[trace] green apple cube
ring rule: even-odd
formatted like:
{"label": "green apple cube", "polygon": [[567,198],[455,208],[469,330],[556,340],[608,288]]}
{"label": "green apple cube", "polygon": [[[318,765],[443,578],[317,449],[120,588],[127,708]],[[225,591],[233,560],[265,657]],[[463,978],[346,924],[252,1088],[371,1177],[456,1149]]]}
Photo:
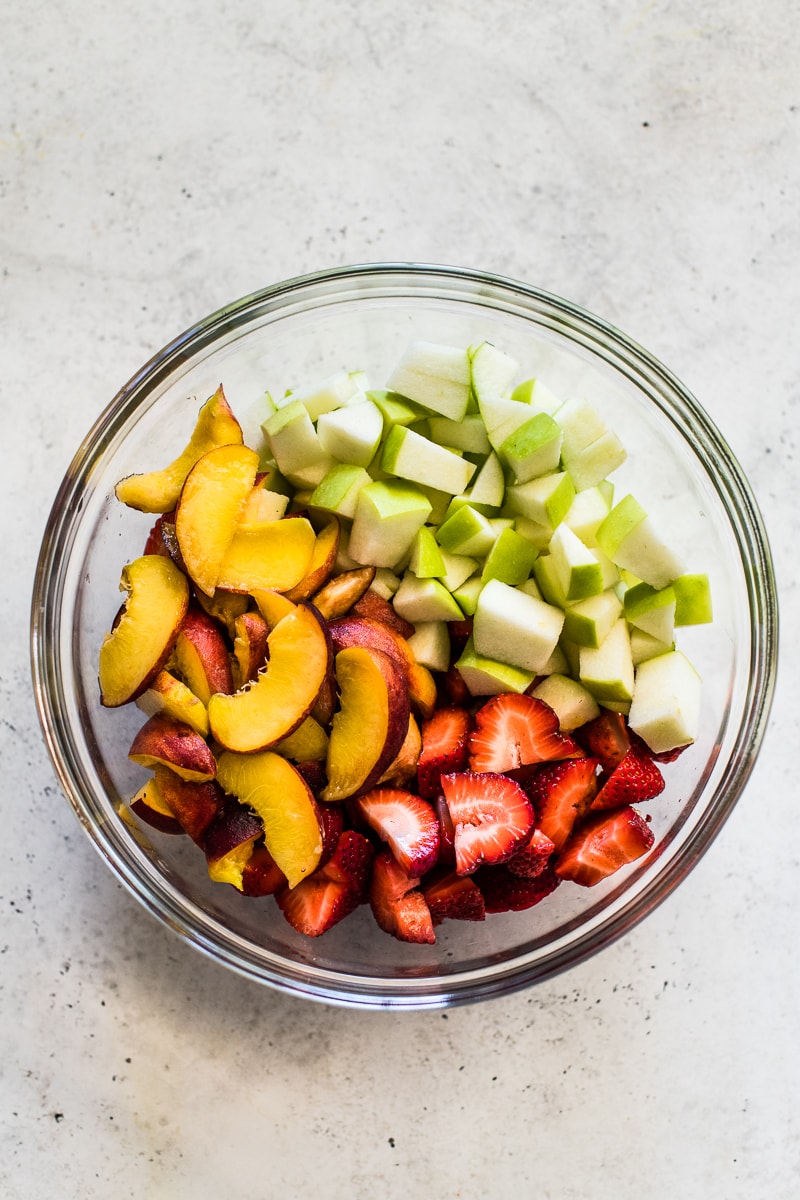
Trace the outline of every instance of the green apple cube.
{"label": "green apple cube", "polygon": [[669,586],[656,590],[648,584],[641,582],[627,589],[624,594],[624,613],[629,624],[634,626],[665,643],[669,643],[673,640],[675,623],[676,599],[673,587]]}
{"label": "green apple cube", "polygon": [[360,490],[372,482],[371,478],[365,468],[338,462],[328,471],[312,493],[309,500],[309,507],[330,512],[349,519],[354,518]]}
{"label": "green apple cube", "polygon": [[414,632],[407,640],[417,662],[431,671],[445,672],[449,669],[451,648],[448,627],[445,621],[417,622]]}
{"label": "green apple cube", "polygon": [[432,529],[425,525],[418,530],[412,545],[409,568],[417,578],[437,578],[444,575],[446,569],[441,549],[435,539]]}
{"label": "green apple cube", "polygon": [[505,492],[505,479],[502,465],[496,453],[492,451],[488,455],[473,480],[468,491],[469,502],[476,506],[481,505],[490,508],[500,508],[503,503]]}
{"label": "green apple cube", "polygon": [[377,450],[383,431],[383,418],[377,406],[367,399],[321,415],[317,421],[317,433],[324,450],[338,461],[367,468]]}
{"label": "green apple cube", "polygon": [[563,521],[581,540],[588,548],[597,548],[596,536],[597,529],[608,514],[611,505],[604,491],[598,486],[592,486],[577,492]]}
{"label": "green apple cube", "polygon": [[524,381],[515,387],[511,394],[511,399],[526,404],[535,411],[545,412],[553,416],[561,405],[560,401],[550,389],[538,379],[532,378]]}
{"label": "green apple cube", "polygon": [[528,579],[534,562],[538,555],[536,547],[527,539],[515,531],[513,527],[508,527],[501,532],[486,558],[481,577],[484,584],[493,578],[513,586],[520,585]]}
{"label": "green apple cube", "polygon": [[564,656],[567,663],[567,669],[563,673],[568,674],[573,678],[579,678],[581,646],[570,640],[562,630],[562,635],[559,641],[559,646]]}
{"label": "green apple cube", "polygon": [[455,592],[466,580],[470,578],[477,569],[479,565],[478,559],[467,555],[455,555],[440,546],[440,551],[444,569],[438,577],[448,591]]}
{"label": "green apple cube", "polygon": [[484,585],[480,575],[474,575],[463,582],[457,587],[452,589],[453,596],[465,616],[469,617],[474,615],[480,593]]}
{"label": "green apple cube", "polygon": [[473,464],[406,427],[395,426],[390,432],[384,444],[381,465],[383,470],[399,477],[447,492],[453,495],[463,492],[476,469]]}
{"label": "green apple cube", "polygon": [[493,532],[495,541],[506,530],[514,528],[515,518],[510,516],[505,517],[487,516],[488,523]]}
{"label": "green apple cube", "polygon": [[573,501],[575,494],[574,484],[567,472],[555,472],[521,484],[513,485],[507,488],[507,499],[510,507],[515,513],[528,518],[537,524],[547,526],[552,530],[562,521]]}
{"label": "green apple cube", "polygon": [[642,738],[654,753],[662,753],[693,742],[698,737],[701,706],[701,679],[694,667],[680,650],[674,650],[640,663],[636,670],[636,677],[629,717],[629,727]]}
{"label": "green apple cube", "polygon": [[564,622],[563,611],[495,579],[485,584],[480,594],[474,616],[474,634],[475,648],[480,655],[535,673],[540,671],[551,655],[558,641]]}
{"label": "green apple cube", "polygon": [[564,460],[564,464],[569,472],[578,491],[597,485],[616,469],[623,464],[627,457],[627,453],[619,437],[614,433],[609,431],[568,460]]}
{"label": "green apple cube", "polygon": [[661,539],[645,511],[630,493],[613,507],[597,531],[598,546],[619,567],[630,571],[641,580],[658,589],[665,587],[683,573],[682,565],[677,557]]}
{"label": "green apple cube", "polygon": [[507,436],[499,447],[499,455],[512,471],[518,483],[524,483],[533,478],[550,474],[558,468],[561,454],[562,432],[553,418],[546,413],[537,413]]}
{"label": "green apple cube", "polygon": [[469,358],[465,350],[418,340],[410,346],[388,381],[388,388],[440,415],[459,421],[464,417],[471,394],[471,374]]}
{"label": "green apple cube", "polygon": [[479,411],[490,442],[496,449],[508,435],[529,420],[533,414],[529,405],[505,397],[485,396],[479,402]]}
{"label": "green apple cube", "polygon": [[489,342],[484,341],[469,351],[470,376],[471,388],[479,405],[485,397],[502,397],[508,394],[518,369],[518,362]]}
{"label": "green apple cube", "polygon": [[491,449],[483,421],[479,414],[468,414],[460,421],[454,421],[444,417],[431,417],[429,421],[430,438],[439,445],[477,454],[487,454]]}
{"label": "green apple cube", "polygon": [[359,568],[363,565],[351,557],[349,553],[349,535],[350,533],[348,525],[342,524],[340,532],[335,563],[335,573],[337,574]]}
{"label": "green apple cube", "polygon": [[337,372],[319,385],[293,390],[290,397],[292,403],[303,403],[312,421],[316,421],[321,415],[335,410],[364,398],[364,394],[351,374],[343,370]]}
{"label": "green apple cube", "polygon": [[453,497],[448,493],[421,483],[416,483],[418,488],[427,498],[431,504],[431,512],[428,518],[428,524],[438,526],[444,521]]}
{"label": "green apple cube", "polygon": [[676,602],[675,615],[675,626],[683,626],[710,623],[713,617],[710,586],[707,574],[681,574],[672,583]]}
{"label": "green apple cube", "polygon": [[542,525],[518,514],[515,518],[515,530],[533,544],[538,551],[546,551],[552,534],[552,530],[549,525]]}
{"label": "green apple cube", "polygon": [[321,444],[309,413],[301,402],[295,401],[277,410],[264,424],[262,428],[272,455],[280,472],[287,478],[315,463],[326,460],[331,467],[332,461]]}
{"label": "green apple cube", "polygon": [[554,648],[551,654],[537,674],[545,676],[552,674],[566,674],[569,670],[569,665],[566,656],[559,639],[559,643]]}
{"label": "green apple cube", "polygon": [[484,557],[495,543],[495,534],[487,518],[469,505],[464,505],[452,514],[438,529],[436,537],[441,546],[452,554]]}
{"label": "green apple cube", "polygon": [[565,619],[563,635],[576,645],[595,649],[599,647],[623,613],[623,604],[613,589],[607,589],[597,595],[568,606],[565,612]]}
{"label": "green apple cube", "polygon": [[631,653],[634,666],[638,666],[642,662],[676,649],[674,643],[665,643],[635,627],[630,627],[630,635]]}
{"label": "green apple cube", "polygon": [[567,599],[552,557],[548,552],[537,557],[532,566],[532,573],[543,599],[549,604],[556,606],[561,609],[567,609]]}
{"label": "green apple cube", "polygon": [[396,593],[402,581],[400,577],[395,572],[388,568],[377,568],[370,590],[374,591],[383,598],[390,601]]}
{"label": "green apple cube", "polygon": [[404,480],[373,481],[360,490],[350,536],[349,553],[357,562],[382,567],[395,568],[408,552],[418,531],[425,523],[431,511],[430,503],[421,491]]}
{"label": "green apple cube", "polygon": [[600,716],[600,708],[592,694],[578,681],[563,673],[550,673],[532,690],[530,694],[548,704],[558,716],[560,729],[564,732],[569,732]]}
{"label": "green apple cube", "polygon": [[383,418],[384,427],[387,432],[396,425],[407,426],[412,424],[424,415],[421,407],[397,393],[385,390],[370,390],[366,392],[367,397],[379,410]]}
{"label": "green apple cube", "polygon": [[538,599],[544,599],[535,578],[529,578],[517,586],[519,591]]}
{"label": "green apple cube", "polygon": [[259,472],[262,477],[260,485],[267,490],[285,495],[289,499],[293,490],[279,470],[273,458],[265,456],[259,463]]}
{"label": "green apple cube", "polygon": [[443,621],[459,621],[463,619],[463,614],[451,594],[438,580],[429,578],[419,579],[410,572],[406,572],[394,597],[393,604],[398,615],[415,625],[420,622]]}
{"label": "green apple cube", "polygon": [[549,552],[559,585],[567,602],[584,600],[592,596],[598,595],[604,590],[603,571],[601,564],[591,550],[587,548],[570,528],[563,521],[554,532],[549,545]]}
{"label": "green apple cube", "polygon": [[282,519],[287,509],[290,497],[283,493],[274,491],[266,487],[262,483],[259,490],[259,521],[274,521]]}
{"label": "green apple cube", "polygon": [[[335,460],[326,454],[322,459],[311,462],[294,470],[286,471],[287,481],[296,489],[308,492],[309,496],[335,464]],[[298,491],[295,491],[294,498],[297,499]]]}
{"label": "green apple cube", "polygon": [[592,405],[585,400],[576,398],[565,401],[554,414],[563,432],[563,458],[566,465],[577,454],[606,433],[607,428],[603,420]]}
{"label": "green apple cube", "polygon": [[628,628],[625,618],[619,618],[598,648],[581,647],[579,653],[579,679],[599,702],[612,701],[629,702],[633,697],[634,673]]}
{"label": "green apple cube", "polygon": [[524,693],[535,678],[535,672],[524,670],[479,654],[475,649],[474,637],[470,637],[455,665],[471,695],[476,696],[494,695],[506,692]]}

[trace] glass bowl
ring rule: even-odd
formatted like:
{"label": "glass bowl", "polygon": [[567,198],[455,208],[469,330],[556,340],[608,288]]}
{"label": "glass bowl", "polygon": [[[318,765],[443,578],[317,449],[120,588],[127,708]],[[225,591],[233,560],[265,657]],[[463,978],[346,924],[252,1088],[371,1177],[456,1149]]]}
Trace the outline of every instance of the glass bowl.
{"label": "glass bowl", "polygon": [[[268,287],[215,313],[171,342],[118,393],[81,444],[56,497],[41,547],[32,606],[32,674],[43,731],[61,784],[87,834],[116,875],[150,913],[219,963],[286,992],[348,1006],[418,1008],[452,1005],[511,992],[570,968],[626,932],[672,892],[710,846],[745,785],[762,739],[773,690],[777,645],[777,602],[768,542],[748,484],[724,440],[692,395],[648,353],[601,319],[534,287],[470,270],[414,264],[376,264],[331,270]],[[656,843],[649,854],[594,889],[564,883],[548,900],[525,912],[489,916],[484,923],[444,922],[433,946],[406,945],[378,930],[366,905],[317,940],[295,934],[271,898],[251,899],[208,879],[202,855],[188,839],[161,835],[127,818],[127,801],[143,780],[142,770],[127,759],[127,748],[143,717],[135,706],[114,710],[101,708],[97,680],[98,648],[120,602],[118,587],[121,565],[140,554],[153,518],[126,509],[112,493],[120,477],[169,462],[188,438],[200,405],[221,383],[248,436],[261,397],[347,369],[364,369],[379,387],[410,341],[418,339],[466,346],[488,338],[563,397],[577,393],[592,400],[628,448],[629,459],[614,476],[618,496],[631,489],[674,538],[690,569],[709,572],[716,616],[712,625],[681,629],[680,643],[704,677],[702,729],[697,744],[666,769],[667,790],[647,806]]]}

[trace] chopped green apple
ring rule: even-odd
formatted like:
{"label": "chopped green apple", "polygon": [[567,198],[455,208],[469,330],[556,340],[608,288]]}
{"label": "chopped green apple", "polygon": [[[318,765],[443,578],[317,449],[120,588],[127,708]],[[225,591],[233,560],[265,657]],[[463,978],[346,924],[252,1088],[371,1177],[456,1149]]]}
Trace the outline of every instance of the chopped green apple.
{"label": "chopped green apple", "polygon": [[469,578],[452,590],[453,596],[465,616],[473,616],[476,610],[479,596],[484,585],[480,576],[476,575]]}
{"label": "chopped green apple", "polygon": [[531,695],[541,700],[554,710],[558,716],[560,729],[564,732],[569,732],[600,716],[600,708],[592,694],[581,683],[567,675],[555,672],[548,675],[531,691]]}
{"label": "chopped green apple", "polygon": [[563,520],[575,497],[575,487],[569,474],[565,472],[554,472],[547,475],[508,487],[506,493],[509,506],[512,511],[552,530]]}
{"label": "chopped green apple", "polygon": [[613,589],[607,589],[597,595],[568,606],[565,612],[564,636],[576,645],[595,649],[599,647],[622,614],[623,610],[622,603]]}
{"label": "chopped green apple", "polygon": [[695,741],[698,735],[701,703],[701,680],[695,668],[681,651],[675,650],[643,662],[637,667],[629,718],[630,728],[642,738],[654,753],[663,753]]}
{"label": "chopped green apple", "polygon": [[671,585],[657,590],[646,583],[641,582],[626,590],[624,594],[624,613],[629,624],[647,633],[665,643],[670,643],[673,639],[675,623],[676,601],[675,591]]}
{"label": "chopped green apple", "polygon": [[381,467],[387,473],[455,495],[464,491],[476,469],[474,465],[453,452],[418,434],[406,427],[395,426],[390,432],[385,442],[381,459]]}
{"label": "chopped green apple", "polygon": [[664,643],[639,629],[632,627],[630,633],[631,655],[635,667],[642,662],[666,653],[675,649],[675,643]]}
{"label": "chopped green apple", "polygon": [[459,421],[465,416],[470,397],[471,379],[469,358],[466,351],[459,348],[422,341],[417,341],[410,346],[388,381],[389,390],[396,392],[437,414]]}
{"label": "chopped green apple", "polygon": [[548,604],[495,579],[485,584],[479,596],[474,619],[475,648],[480,655],[511,665],[526,671],[538,672],[548,660],[558,641],[564,622],[564,611]]}
{"label": "chopped green apple", "polygon": [[524,670],[479,654],[475,647],[474,638],[470,637],[455,665],[472,696],[489,696],[507,692],[524,693],[535,678],[535,672]]}
{"label": "chopped green apple", "polygon": [[683,626],[710,623],[713,617],[710,586],[708,576],[704,574],[680,574],[672,583],[676,602],[675,613],[675,626]]}
{"label": "chopped green apple", "polygon": [[340,370],[319,384],[293,390],[283,402],[278,402],[281,407],[286,400],[290,403],[301,403],[306,409],[312,421],[316,421],[322,415],[362,400],[364,396],[355,374]]}
{"label": "chopped green apple", "polygon": [[463,618],[463,614],[450,592],[438,580],[431,578],[418,579],[412,572],[406,572],[393,599],[394,610],[404,619],[415,625],[420,622],[441,621],[458,621]]}
{"label": "chopped green apple", "polygon": [[625,462],[627,453],[619,437],[613,431],[608,431],[564,463],[572,478],[577,491],[597,485]]}
{"label": "chopped green apple", "polygon": [[377,450],[383,431],[383,417],[376,405],[369,400],[364,400],[333,411],[324,413],[319,418],[316,425],[319,441],[325,451],[338,461],[366,468],[372,460]]}
{"label": "chopped green apple", "polygon": [[584,600],[592,596],[599,595],[604,589],[603,571],[600,562],[590,549],[586,547],[572,530],[562,521],[554,532],[549,545],[549,556],[552,561],[552,568],[558,581],[559,587],[567,602]]}
{"label": "chopped green apple", "polygon": [[592,486],[577,492],[564,518],[564,522],[581,540],[585,545],[592,549],[597,547],[596,535],[599,526],[609,513],[611,505],[608,497],[599,486]]}
{"label": "chopped green apple", "polygon": [[534,562],[538,555],[538,551],[532,543],[510,526],[501,532],[486,558],[480,580],[485,584],[492,578],[513,586],[520,585],[528,579]]}
{"label": "chopped green apple", "polygon": [[592,405],[584,399],[572,398],[561,404],[554,415],[563,432],[563,458],[566,463],[593,442],[608,431],[605,423]]}
{"label": "chopped green apple", "polygon": [[466,496],[469,503],[477,507],[494,508],[499,509],[503,503],[505,492],[505,478],[502,465],[496,453],[492,451],[487,456],[471,483]]}
{"label": "chopped green apple", "polygon": [[477,454],[488,454],[491,448],[483,421],[479,414],[468,414],[460,421],[454,421],[444,417],[431,417],[428,422],[430,438],[439,445]]}
{"label": "chopped green apple", "polygon": [[453,554],[481,557],[485,556],[494,544],[495,534],[487,518],[470,505],[463,505],[449,517],[437,530],[437,539],[443,548]]}
{"label": "chopped green apple", "polygon": [[628,702],[632,699],[634,683],[634,672],[628,627],[624,618],[619,618],[598,648],[581,647],[579,653],[579,680],[601,704],[608,701]]}
{"label": "chopped green apple", "polygon": [[281,473],[288,478],[322,462],[327,462],[328,468],[334,463],[322,446],[308,411],[301,402],[294,400],[273,414],[263,425],[263,430],[272,455]]}
{"label": "chopped green apple", "polygon": [[444,569],[439,578],[447,590],[454,593],[466,580],[470,578],[477,569],[479,565],[478,559],[467,555],[454,555],[440,546],[441,557],[444,565]]}
{"label": "chopped green apple", "polygon": [[493,343],[485,341],[469,350],[470,380],[473,393],[479,405],[483,399],[490,397],[502,397],[507,395],[518,370],[518,364],[516,360],[496,347]]}
{"label": "chopped green apple", "polygon": [[537,413],[506,436],[499,447],[499,455],[512,471],[518,483],[524,483],[531,479],[550,474],[558,468],[561,456],[562,432],[555,420],[546,413]]}
{"label": "chopped green apple", "polygon": [[369,390],[366,394],[368,399],[374,403],[381,413],[383,420],[384,428],[387,432],[396,425],[408,426],[420,419],[424,411],[421,407],[397,393],[385,390]]}
{"label": "chopped green apple", "polygon": [[355,515],[359,493],[363,487],[369,485],[372,481],[367,471],[362,467],[350,465],[346,463],[337,463],[328,471],[309,496],[309,507],[333,513],[351,520]]}
{"label": "chopped green apple", "polygon": [[432,529],[425,524],[418,531],[412,544],[409,568],[417,578],[439,578],[445,574],[446,569],[442,551],[435,539]]}
{"label": "chopped green apple", "polygon": [[425,523],[431,511],[431,504],[419,489],[401,480],[374,481],[360,490],[349,542],[349,555],[358,562],[379,567],[395,567],[409,551],[417,532]]}
{"label": "chopped green apple", "polygon": [[613,507],[597,530],[597,539],[599,547],[618,567],[627,569],[640,579],[657,589],[665,587],[684,572],[680,561],[659,536],[646,512],[634,497],[629,494]]}
{"label": "chopped green apple", "polygon": [[450,663],[450,637],[446,621],[417,622],[413,633],[407,640],[418,664],[434,671],[446,672]]}

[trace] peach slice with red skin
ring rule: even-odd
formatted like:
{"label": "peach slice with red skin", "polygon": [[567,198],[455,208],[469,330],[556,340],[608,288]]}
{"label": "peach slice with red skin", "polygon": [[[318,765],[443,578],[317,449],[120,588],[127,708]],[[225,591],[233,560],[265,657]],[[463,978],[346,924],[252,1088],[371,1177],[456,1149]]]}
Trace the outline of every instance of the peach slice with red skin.
{"label": "peach slice with red skin", "polygon": [[234,627],[235,632],[234,643],[234,683],[237,690],[255,679],[258,673],[265,666],[268,650],[268,638],[270,630],[268,624],[259,612],[248,612],[235,619]]}
{"label": "peach slice with red skin", "polygon": [[344,616],[364,594],[374,579],[375,567],[363,567],[346,571],[333,577],[318,591],[312,596],[312,602],[324,618],[330,621]]}
{"label": "peach slice with red skin", "polygon": [[251,594],[255,591],[272,589],[281,592],[292,589],[304,578],[311,562],[317,538],[307,518],[298,518],[239,524],[220,564],[216,585],[226,590]]}
{"label": "peach slice with red skin", "polygon": [[254,589],[252,595],[270,630],[274,629],[278,622],[293,611],[296,607],[295,603],[279,592],[270,590]]}
{"label": "peach slice with red skin", "polygon": [[162,714],[158,714],[147,721],[135,735],[129,751],[129,758],[137,764],[151,769],[158,765],[167,766],[185,780],[202,781],[212,779],[216,773],[215,759],[205,740],[193,729]]}
{"label": "peach slice with red skin", "polygon": [[204,738],[209,734],[208,714],[205,705],[187,685],[166,670],[161,670],[145,692],[138,697],[135,703],[146,716],[151,717],[161,713],[173,719],[188,725]]}
{"label": "peach slice with red skin", "polygon": [[373,786],[397,756],[408,732],[409,716],[408,692],[403,672],[394,659],[382,651],[369,646],[355,645],[341,650],[335,657],[334,670],[340,692],[340,707],[333,717],[326,764],[328,783],[321,796],[324,801],[342,800],[366,790]]}
{"label": "peach slice with red skin", "polygon": [[302,774],[282,756],[269,749],[255,754],[241,754],[225,751],[219,757],[217,772],[218,781],[225,790],[254,811],[263,825],[265,845],[278,868],[283,872],[290,888],[312,874],[319,862],[323,846],[322,833],[315,799]]}
{"label": "peach slice with red skin", "polygon": [[[331,577],[335,567],[341,531],[338,519],[333,518],[322,528],[316,536],[311,558],[304,576],[292,587],[285,590],[286,597],[294,602],[310,599]],[[307,520],[300,514],[292,516],[286,520]]]}
{"label": "peach slice with red skin", "polygon": [[184,780],[170,768],[156,764],[154,771],[154,780],[161,798],[182,828],[196,844],[201,845],[207,829],[222,809],[224,804],[224,793],[215,780],[201,781]]}
{"label": "peach slice with red skin", "polygon": [[129,594],[111,632],[106,635],[100,649],[98,673],[102,705],[116,708],[134,699],[148,688],[167,660],[189,604],[189,587],[186,578],[170,560],[160,555],[143,555],[123,568],[120,587]]}
{"label": "peach slice with red skin", "polygon": [[197,587],[208,595],[212,596],[220,580],[220,572],[240,521],[241,516],[253,487],[258,467],[258,454],[244,445],[223,445],[209,451],[196,462],[186,477],[177,507],[175,526],[177,540],[186,570]]}
{"label": "peach slice with red skin", "polygon": [[379,785],[388,784],[402,786],[414,777],[422,747],[421,730],[413,714],[410,714],[406,736],[396,757],[378,781]]}
{"label": "peach slice with red skin", "polygon": [[226,797],[222,808],[206,830],[202,843],[207,862],[209,877],[216,882],[228,883],[239,891],[243,891],[243,877],[257,843],[263,834],[262,822],[251,810],[241,804],[233,797]]}
{"label": "peach slice with red skin", "polygon": [[326,625],[310,605],[300,604],[274,627],[268,638],[268,662],[255,681],[233,695],[215,694],[209,699],[208,710],[212,735],[220,745],[230,750],[246,754],[265,749],[292,734],[312,709],[330,668],[330,644]]}
{"label": "peach slice with red skin", "polygon": [[142,820],[160,832],[174,835],[183,834],[185,830],[164,798],[154,776],[140,787],[130,801],[130,809]]}
{"label": "peach slice with red skin", "polygon": [[185,478],[197,460],[208,451],[217,446],[227,444],[241,444],[243,440],[242,430],[227,401],[221,385],[201,408],[190,440],[180,455],[165,469],[128,476],[119,482],[115,490],[118,499],[130,507],[149,513],[168,513],[177,503]]}
{"label": "peach slice with red skin", "polygon": [[250,597],[244,593],[229,592],[217,587],[213,596],[208,596],[197,588],[195,592],[195,598],[201,609],[219,625],[225,628],[231,638],[235,638],[235,623],[237,618],[249,610],[250,602]]}
{"label": "peach slice with red skin", "polygon": [[195,695],[207,706],[211,696],[216,692],[231,693],[233,689],[232,669],[226,641],[214,620],[198,606],[190,604],[175,642],[173,660],[176,671]]}
{"label": "peach slice with red skin", "polygon": [[370,588],[366,590],[362,596],[352,606],[351,615],[369,618],[387,625],[402,637],[406,639],[412,636],[414,632],[414,625],[407,621],[398,614],[391,603],[378,593]]}
{"label": "peach slice with red skin", "polygon": [[368,646],[388,654],[402,670],[407,683],[409,700],[425,720],[433,713],[437,699],[436,685],[431,673],[417,662],[407,641],[387,624],[367,617],[349,616],[330,623],[330,632],[335,651],[350,646]]}

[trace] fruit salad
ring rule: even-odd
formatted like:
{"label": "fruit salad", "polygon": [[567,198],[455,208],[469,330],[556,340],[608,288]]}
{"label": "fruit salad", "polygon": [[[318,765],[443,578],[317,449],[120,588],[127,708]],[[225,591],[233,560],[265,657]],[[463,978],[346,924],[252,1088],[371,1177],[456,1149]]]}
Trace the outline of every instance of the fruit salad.
{"label": "fruit salad", "polygon": [[669,763],[697,738],[702,698],[700,676],[678,645],[681,627],[712,620],[708,578],[688,570],[645,509],[646,496],[616,495],[612,476],[626,459],[625,447],[587,397],[560,398],[490,341],[466,349],[415,341],[378,390],[363,371],[349,371],[263,399],[263,440],[249,447],[221,386],[202,406],[191,439],[170,465],[120,480],[117,499],[154,519],[141,556],[122,567],[123,604],[99,650],[99,688],[105,707],[135,703],[145,717],[127,753],[144,777],[129,806],[135,816],[162,833],[188,836],[199,847],[211,878],[249,897],[272,896],[293,929],[317,938],[366,903],[381,930],[405,942],[434,943],[439,923],[531,908],[564,883],[590,888],[648,853],[655,839],[641,806],[662,794]]}

